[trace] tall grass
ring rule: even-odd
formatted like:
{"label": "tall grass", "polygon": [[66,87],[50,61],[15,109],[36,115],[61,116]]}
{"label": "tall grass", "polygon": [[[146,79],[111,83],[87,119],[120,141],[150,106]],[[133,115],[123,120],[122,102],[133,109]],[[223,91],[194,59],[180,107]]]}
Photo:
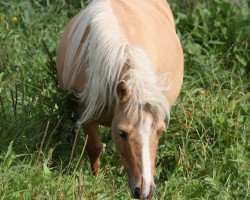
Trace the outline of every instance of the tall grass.
{"label": "tall grass", "polygon": [[[104,127],[100,128],[103,142],[107,143],[106,150],[102,156],[102,167],[100,176],[94,177],[91,173],[86,154],[81,159],[81,155],[86,139],[82,130],[80,130],[73,156],[71,160],[72,145],[69,141],[69,136],[72,130],[72,122],[63,116],[73,117],[64,106],[64,102],[68,101],[69,94],[63,93],[55,84],[49,67],[53,67],[57,45],[59,37],[70,18],[84,7],[84,1],[45,1],[39,0],[29,1],[8,0],[0,2],[0,199],[129,199],[130,195],[125,172],[111,140],[110,130]],[[172,109],[170,125],[160,142],[157,157],[157,168],[155,180],[157,185],[156,199],[249,199],[250,189],[250,101],[250,15],[249,2],[245,0],[235,1],[220,0],[208,1],[172,0],[170,4],[175,16],[178,32],[185,52],[185,73],[183,89],[177,104]]]}

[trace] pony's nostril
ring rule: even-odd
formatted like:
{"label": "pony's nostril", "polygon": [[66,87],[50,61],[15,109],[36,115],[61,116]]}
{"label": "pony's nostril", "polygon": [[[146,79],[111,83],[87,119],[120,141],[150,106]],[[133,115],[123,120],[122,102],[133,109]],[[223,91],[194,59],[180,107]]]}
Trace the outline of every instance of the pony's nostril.
{"label": "pony's nostril", "polygon": [[134,187],[133,194],[133,198],[141,199],[140,198],[140,188],[136,187],[135,189]]}

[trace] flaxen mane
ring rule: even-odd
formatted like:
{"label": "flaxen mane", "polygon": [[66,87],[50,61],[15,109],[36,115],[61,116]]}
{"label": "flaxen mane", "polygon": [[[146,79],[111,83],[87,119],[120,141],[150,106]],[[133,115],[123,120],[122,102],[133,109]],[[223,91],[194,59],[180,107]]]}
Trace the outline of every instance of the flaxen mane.
{"label": "flaxen mane", "polygon": [[[110,0],[93,0],[85,10],[80,13],[76,19],[69,37],[69,46],[66,54],[63,75],[63,84],[67,89],[71,90],[80,71],[84,69],[86,83],[83,92],[75,94],[86,107],[78,123],[85,123],[93,120],[99,116],[105,107],[111,108],[114,98],[114,89],[120,78],[125,79],[132,93],[130,101],[127,107],[127,112],[134,113],[138,113],[147,104],[154,108],[160,118],[169,117],[169,105],[159,86],[157,86],[157,78],[152,71],[151,64],[143,49],[130,45],[120,31],[118,23],[112,10]],[[86,29],[90,29],[88,35],[83,45],[81,45],[81,41]],[[121,74],[123,67],[129,64],[129,69],[123,74]]]}

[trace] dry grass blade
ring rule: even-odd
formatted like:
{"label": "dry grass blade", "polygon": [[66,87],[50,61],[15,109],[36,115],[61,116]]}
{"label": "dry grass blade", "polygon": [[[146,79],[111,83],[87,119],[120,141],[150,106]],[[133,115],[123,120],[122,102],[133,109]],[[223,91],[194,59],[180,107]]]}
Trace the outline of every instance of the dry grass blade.
{"label": "dry grass blade", "polygon": [[40,161],[40,158],[42,151],[45,140],[46,136],[47,137],[49,125],[50,123],[50,121],[48,121],[46,127],[45,134],[44,132],[43,136],[40,146],[39,150],[38,155],[37,161]]}

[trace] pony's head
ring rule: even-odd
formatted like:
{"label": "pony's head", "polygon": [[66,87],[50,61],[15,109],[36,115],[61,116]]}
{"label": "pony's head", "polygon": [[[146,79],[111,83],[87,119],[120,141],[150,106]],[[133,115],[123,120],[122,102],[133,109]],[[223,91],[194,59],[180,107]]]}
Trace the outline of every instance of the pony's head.
{"label": "pony's head", "polygon": [[120,154],[124,166],[128,174],[129,180],[129,184],[131,188],[133,198],[149,199],[153,194],[155,187],[154,181],[155,163],[158,141],[166,127],[164,120],[160,113],[161,111],[157,110],[157,106],[152,105],[148,102],[144,102],[142,101],[138,103],[138,99],[134,97],[136,91],[125,81],[121,80],[116,87],[116,103],[112,125],[112,134],[113,140]]}

